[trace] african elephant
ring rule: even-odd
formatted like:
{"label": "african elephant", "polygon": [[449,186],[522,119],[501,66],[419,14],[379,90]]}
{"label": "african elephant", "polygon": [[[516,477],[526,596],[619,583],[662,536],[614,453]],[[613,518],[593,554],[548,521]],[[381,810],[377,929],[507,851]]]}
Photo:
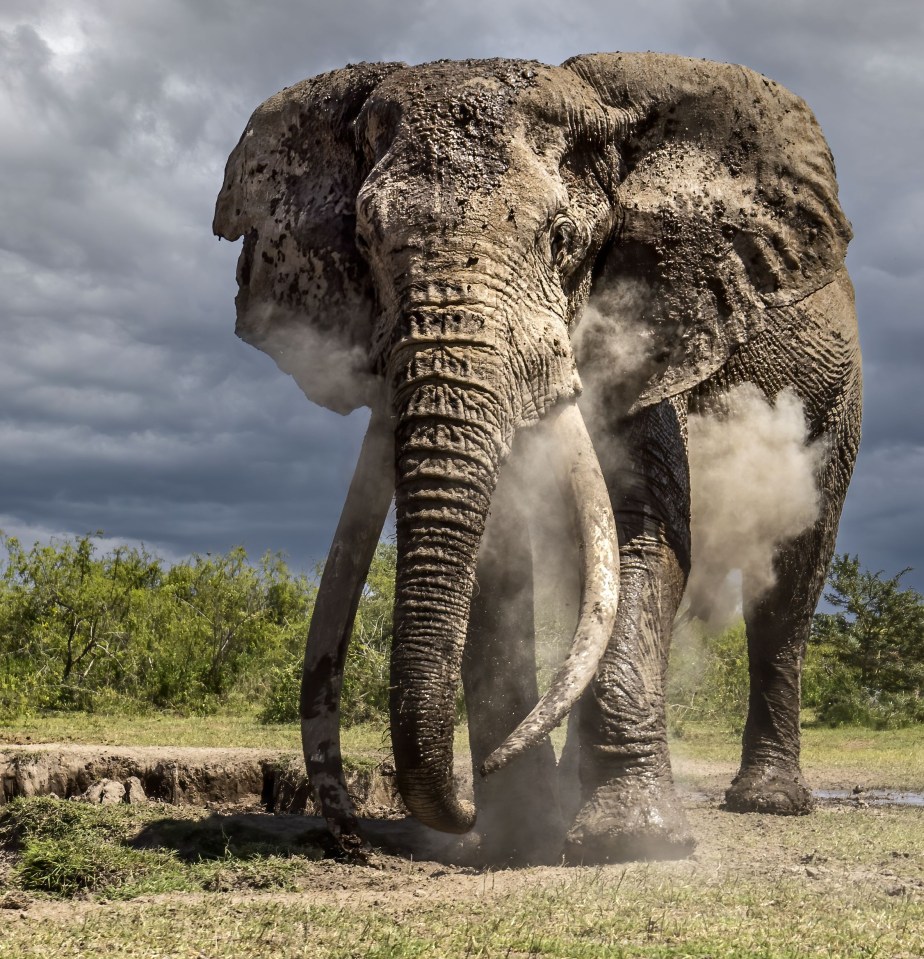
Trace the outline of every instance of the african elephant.
{"label": "african elephant", "polygon": [[[686,421],[689,411],[718,406],[735,384],[752,383],[770,400],[787,387],[801,399],[812,438],[823,440],[825,453],[817,478],[823,507],[815,524],[777,550],[775,586],[761,595],[745,594],[751,689],[740,771],[725,797],[729,809],[801,814],[812,806],[799,760],[800,669],[812,614],[820,594],[859,440],[861,384],[853,293],[843,262],[851,229],[839,206],[832,159],[812,113],[797,96],[744,67],[656,54],[594,54],[574,57],[558,67],[517,60],[352,65],[288,87],[257,108],[229,159],[215,214],[214,233],[244,243],[238,264],[237,335],[273,357],[310,399],[340,413],[371,406],[371,421],[322,581],[306,650],[300,716],[307,767],[329,823],[347,835],[357,827],[341,775],[338,705],[346,646],[365,574],[394,494],[398,549],[390,717],[398,789],[413,816],[484,857],[526,861],[562,856],[583,862],[686,855],[694,841],[674,788],[666,737],[663,679],[672,625],[690,568],[690,503]],[[521,493],[531,474],[516,463],[523,435],[546,433],[549,471],[557,480],[580,566],[580,613],[570,651],[548,690],[539,697],[535,672],[528,512]],[[577,406],[586,358],[576,359],[572,339],[591,291],[629,278],[647,289],[640,362],[629,379],[603,371],[604,417],[588,429]],[[454,703],[461,678],[468,707],[478,813],[457,795],[453,772]],[[574,804],[558,792],[555,756],[548,735],[575,706],[566,753],[576,761],[581,789]],[[618,459],[597,457],[609,435],[619,436]],[[493,547],[480,549],[490,512]]]}

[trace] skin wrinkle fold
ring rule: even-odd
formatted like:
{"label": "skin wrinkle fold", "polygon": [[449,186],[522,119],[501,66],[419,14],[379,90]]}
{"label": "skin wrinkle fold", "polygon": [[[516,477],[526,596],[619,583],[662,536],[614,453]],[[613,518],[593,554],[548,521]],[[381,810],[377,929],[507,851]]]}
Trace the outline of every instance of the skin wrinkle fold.
{"label": "skin wrinkle fold", "polygon": [[[271,352],[264,333],[311,331],[314,365],[277,354],[308,396],[343,412],[350,392],[315,380],[326,355],[348,357],[345,369],[381,378],[394,422],[399,561],[393,658],[392,726],[399,784],[410,809],[433,827],[459,832],[472,824],[472,812],[457,801],[452,781],[452,712],[464,657],[473,755],[481,765],[538,702],[535,684],[514,676],[479,676],[471,663],[501,661],[497,636],[509,636],[511,669],[529,669],[534,630],[523,602],[475,580],[525,565],[530,547],[498,516],[494,546],[482,542],[489,515],[523,508],[532,521],[551,504],[499,492],[525,430],[541,432],[572,406],[583,385],[603,402],[586,405],[591,441],[604,473],[599,499],[585,482],[574,497],[595,523],[618,527],[620,540],[583,571],[606,595],[620,575],[619,610],[570,733],[560,773],[538,723],[521,742],[533,746],[476,788],[481,822],[452,855],[501,862],[564,854],[576,862],[687,854],[693,842],[673,787],[665,733],[663,681],[672,624],[691,566],[690,412],[722,416],[735,387],[750,382],[771,406],[785,389],[795,389],[822,455],[816,478],[822,502],[816,523],[775,547],[774,584],[765,594],[745,576],[752,690],[739,775],[728,793],[729,808],[793,814],[811,805],[798,760],[798,663],[859,439],[859,364],[852,295],[842,264],[850,230],[837,202],[831,157],[812,115],[798,97],[744,68],[655,54],[597,54],[573,58],[560,68],[512,60],[356,65],[293,86],[258,109],[230,163],[216,213],[216,231],[250,237],[239,275],[238,334]],[[571,338],[594,287],[627,280],[643,287],[638,370],[616,369],[604,325],[576,362]],[[564,796],[579,773],[581,795],[558,806],[556,779]],[[506,791],[523,809],[513,819],[499,811]],[[600,609],[592,602],[577,632],[584,636]],[[543,823],[545,848],[521,823]],[[510,575],[523,596],[532,578]],[[517,707],[504,711],[491,697],[508,697]],[[286,308],[256,313],[261,299]],[[518,608],[519,623],[505,621],[504,608]],[[557,462],[553,442],[542,470]],[[601,297],[601,309],[625,309]]]}

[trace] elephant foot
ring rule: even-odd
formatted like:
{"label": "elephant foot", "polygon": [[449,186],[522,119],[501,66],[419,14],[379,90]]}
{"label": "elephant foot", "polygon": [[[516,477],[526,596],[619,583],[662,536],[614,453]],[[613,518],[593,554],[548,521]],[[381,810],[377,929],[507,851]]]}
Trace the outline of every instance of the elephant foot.
{"label": "elephant foot", "polygon": [[454,837],[441,847],[438,853],[433,858],[444,864],[465,867],[480,867],[491,864],[485,861],[484,838],[476,829],[468,833]]}
{"label": "elephant foot", "polygon": [[562,859],[562,842],[560,833],[557,837],[532,836],[526,841],[505,835],[492,833],[485,834],[475,829],[469,833],[453,839],[442,848],[437,858],[447,864],[469,867],[515,867],[560,864]]}
{"label": "elephant foot", "polygon": [[812,794],[798,769],[789,769],[773,765],[754,765],[740,771],[725,794],[724,808],[729,811],[741,813],[762,813],[778,815],[805,815],[811,812],[814,806]]}
{"label": "elephant foot", "polygon": [[640,860],[664,860],[685,858],[695,849],[695,840],[671,783],[627,781],[600,786],[581,810],[565,841],[565,859],[571,863],[586,864]]}

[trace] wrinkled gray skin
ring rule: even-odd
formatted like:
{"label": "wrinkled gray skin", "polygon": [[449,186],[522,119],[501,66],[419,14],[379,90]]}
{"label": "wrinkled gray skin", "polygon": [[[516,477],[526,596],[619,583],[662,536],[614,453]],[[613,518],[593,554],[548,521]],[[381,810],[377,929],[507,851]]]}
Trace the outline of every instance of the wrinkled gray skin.
{"label": "wrinkled gray skin", "polygon": [[[727,793],[728,809],[798,815],[812,806],[799,764],[800,666],[859,442],[861,383],[852,287],[843,265],[851,230],[839,206],[831,156],[810,110],[789,91],[742,67],[653,54],[601,54],[576,57],[559,67],[512,60],[355,65],[289,87],[258,108],[229,160],[214,231],[227,239],[246,238],[238,269],[238,335],[273,356],[311,399],[339,412],[372,405],[373,422],[328,564],[306,657],[302,705],[306,760],[332,826],[346,835],[356,826],[343,791],[336,720],[345,643],[368,561],[395,489],[399,557],[392,671],[391,725],[399,787],[410,811],[429,827],[460,834],[457,857],[486,861],[608,861],[685,855],[694,843],[675,793],[666,741],[663,681],[672,624],[691,565],[686,415],[721,406],[735,384],[752,382],[770,399],[789,387],[803,400],[812,439],[823,439],[826,455],[818,477],[823,503],[817,523],[777,551],[777,585],[761,597],[744,590],[752,688],[739,773]],[[579,696],[560,773],[547,735],[549,718],[528,722],[520,745],[475,776],[477,817],[455,796],[452,775],[453,702],[460,677],[464,684],[476,772],[537,702],[528,514],[518,493],[518,432],[564,421],[596,356],[592,348],[575,360],[571,339],[590,291],[625,279],[639,280],[647,288],[643,368],[629,380],[608,374],[601,350],[593,376],[604,383],[606,422],[590,424],[595,447],[618,434],[621,456],[602,468],[620,542],[618,563],[581,540],[584,585],[621,575],[615,624],[592,654],[592,682],[568,680],[551,698],[556,717]],[[549,458],[565,484],[580,441],[568,440]],[[591,489],[575,514],[602,508]],[[489,512],[491,548],[481,548]],[[584,605],[602,609],[599,590]]]}

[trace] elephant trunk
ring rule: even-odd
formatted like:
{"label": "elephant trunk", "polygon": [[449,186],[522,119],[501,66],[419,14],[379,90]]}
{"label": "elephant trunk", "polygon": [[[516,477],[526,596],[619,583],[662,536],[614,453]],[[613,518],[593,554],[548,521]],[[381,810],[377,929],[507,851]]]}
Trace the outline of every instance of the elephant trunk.
{"label": "elephant trunk", "polygon": [[[411,317],[410,332],[393,351],[388,372],[396,421],[396,495],[398,550],[394,635],[391,664],[391,728],[399,790],[410,812],[428,826],[447,832],[466,832],[474,823],[474,809],[458,800],[453,784],[453,732],[463,653],[474,586],[476,562],[501,462],[508,452],[524,406],[510,356],[483,340],[477,320],[467,323],[465,311],[453,311],[454,329],[469,326],[469,332],[448,334],[445,316]],[[570,710],[591,680],[611,634],[616,615],[619,558],[614,519],[597,458],[578,409],[549,392],[532,406],[538,415],[549,414],[555,441],[551,456],[583,556],[581,614],[569,656],[536,708],[485,763],[484,774],[500,767],[545,737]]]}
{"label": "elephant trunk", "polygon": [[396,439],[396,499],[398,556],[394,636],[391,663],[391,729],[399,791],[410,812],[427,826],[448,832],[464,833],[474,825],[474,809],[456,797],[453,781],[453,738],[463,650],[475,580],[476,560],[501,461],[509,446],[509,406],[495,390],[504,381],[501,359],[470,344],[454,347],[417,343],[393,380],[394,407],[398,420]]}

